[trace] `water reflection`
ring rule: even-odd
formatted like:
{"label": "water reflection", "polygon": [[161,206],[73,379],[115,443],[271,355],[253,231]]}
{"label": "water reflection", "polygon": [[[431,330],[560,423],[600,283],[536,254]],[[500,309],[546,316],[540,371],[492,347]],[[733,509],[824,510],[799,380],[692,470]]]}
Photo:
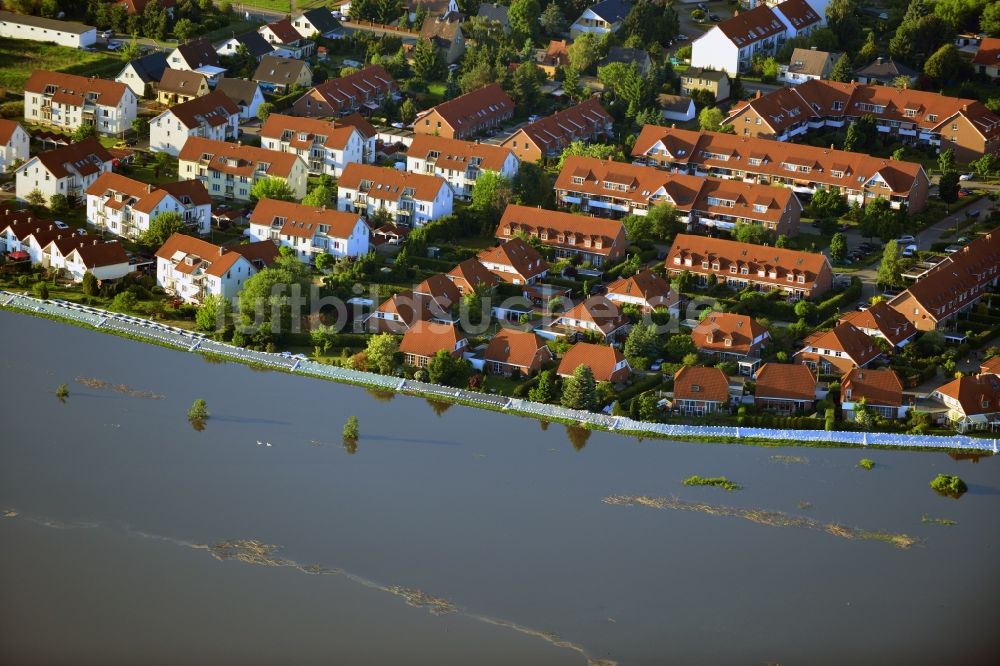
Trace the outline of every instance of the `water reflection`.
{"label": "water reflection", "polygon": [[567,437],[575,450],[580,451],[584,448],[591,435],[591,430],[578,425],[567,425],[566,427]]}
{"label": "water reflection", "polygon": [[390,402],[395,398],[396,394],[394,391],[386,389],[374,388],[365,388],[366,392],[372,397],[379,402]]}
{"label": "water reflection", "polygon": [[443,415],[452,405],[452,403],[429,398],[425,400],[431,407],[435,414],[439,417]]}

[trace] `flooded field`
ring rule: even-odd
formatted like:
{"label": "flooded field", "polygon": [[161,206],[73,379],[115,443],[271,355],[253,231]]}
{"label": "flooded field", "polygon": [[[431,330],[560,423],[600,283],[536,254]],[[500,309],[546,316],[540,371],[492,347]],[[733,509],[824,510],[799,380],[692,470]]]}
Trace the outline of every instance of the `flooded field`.
{"label": "flooded field", "polygon": [[[31,317],[0,311],[0,404],[4,414],[0,455],[0,663],[492,664],[991,663],[999,652],[996,555],[1000,542],[1000,458],[882,450],[774,448],[636,439],[223,363]],[[958,499],[937,495],[928,484],[938,473],[960,475],[970,489]],[[694,475],[738,480],[739,492],[682,483]],[[185,416],[195,399],[204,399],[211,416],[197,432]],[[359,419],[360,437],[352,451],[342,445],[341,429],[351,414]],[[63,402],[55,394],[62,383],[70,388]],[[858,466],[862,457],[875,461],[871,471]]]}

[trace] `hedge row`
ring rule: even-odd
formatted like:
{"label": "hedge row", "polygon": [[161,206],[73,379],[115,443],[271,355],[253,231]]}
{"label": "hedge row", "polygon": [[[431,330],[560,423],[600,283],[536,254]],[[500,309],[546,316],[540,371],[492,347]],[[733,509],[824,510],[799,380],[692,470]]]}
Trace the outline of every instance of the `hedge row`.
{"label": "hedge row", "polygon": [[759,416],[742,416],[737,419],[740,426],[769,428],[786,429],[797,429],[822,430],[826,427],[823,420],[804,416],[796,417],[783,417],[767,415],[761,415]]}
{"label": "hedge row", "polygon": [[662,384],[663,382],[663,376],[659,373],[655,373],[637,381],[619,393],[616,397],[620,405],[624,405],[630,400],[639,394],[644,393]]}

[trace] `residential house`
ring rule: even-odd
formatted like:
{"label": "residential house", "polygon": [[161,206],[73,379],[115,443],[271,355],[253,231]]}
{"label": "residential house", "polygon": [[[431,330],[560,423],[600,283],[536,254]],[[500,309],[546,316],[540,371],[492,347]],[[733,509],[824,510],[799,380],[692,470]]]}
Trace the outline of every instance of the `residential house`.
{"label": "residential house", "polygon": [[535,53],[535,63],[546,75],[550,79],[555,79],[557,71],[569,64],[568,43],[566,40],[550,40],[546,49],[538,49]]}
{"label": "residential house", "polygon": [[696,90],[708,90],[713,94],[716,101],[728,99],[731,93],[730,77],[725,70],[716,70],[692,66],[679,74],[681,85],[680,91],[682,95],[692,96]]}
{"label": "residential house", "polygon": [[[92,245],[96,241],[100,243],[106,242],[100,236],[76,232],[62,235],[48,241],[41,251],[41,264],[50,271],[61,276],[67,275],[66,262],[68,256],[77,248],[83,245]],[[127,271],[128,259],[125,254],[124,261]],[[83,273],[78,273],[81,281]],[[74,268],[79,269],[78,263]],[[121,249],[121,244],[116,244]]]}
{"label": "residential house", "polygon": [[11,225],[6,232],[13,235],[14,243],[9,243],[17,251],[25,252],[33,265],[42,264],[45,259],[44,250],[51,241],[66,238],[74,233],[72,229],[61,229],[52,222],[46,221],[33,225],[19,224]]}
{"label": "residential house", "polygon": [[983,362],[980,367],[980,374],[987,374],[1000,375],[1000,356],[995,356]]}
{"label": "residential house", "polygon": [[861,84],[894,86],[901,77],[905,78],[908,86],[912,86],[917,80],[918,72],[890,58],[879,56],[869,65],[854,70],[854,79]]}
{"label": "residential house", "polygon": [[558,334],[577,336],[585,334],[594,335],[605,341],[610,342],[625,336],[631,326],[628,317],[624,315],[616,304],[602,295],[592,296],[581,302],[560,316],[553,322],[551,329]]}
{"label": "residential house", "polygon": [[93,237],[90,242],[77,245],[64,258],[62,269],[74,282],[82,282],[85,274],[89,272],[100,282],[117,280],[124,277],[133,270],[123,246],[117,242],[107,242]]}
{"label": "residential house", "polygon": [[80,49],[94,45],[97,40],[97,29],[93,26],[85,25],[81,23],[58,20],[37,16],[6,11],[0,11],[0,37],[10,39],[50,42],[69,48]]}
{"label": "residential house", "polygon": [[455,358],[461,358],[464,350],[468,347],[468,341],[455,325],[434,322],[418,321],[403,336],[399,348],[400,352],[404,354],[406,364],[413,367],[426,368],[437,353],[443,350]]}
{"label": "residential house", "polygon": [[786,25],[779,16],[776,10],[762,3],[750,10],[741,12],[715,25],[692,43],[691,66],[726,71],[730,76],[748,70],[754,57],[758,55],[765,57],[774,55],[787,30]]}
{"label": "residential house", "polygon": [[652,167],[617,162],[588,157],[573,156],[566,159],[555,184],[557,200],[564,205],[578,205],[585,212],[617,218],[628,214],[645,215],[652,206],[668,203],[678,211],[680,220],[691,226],[700,225],[730,230],[740,223],[762,226],[776,234],[796,235],[802,207],[790,189],[770,187],[766,185],[664,172]]}
{"label": "residential house", "polygon": [[539,371],[543,364],[551,362],[553,358],[544,338],[532,332],[503,328],[490,340],[484,353],[484,367],[487,373],[494,375],[528,377]]}
{"label": "residential house", "polygon": [[378,134],[373,125],[367,120],[359,114],[355,113],[350,115],[340,117],[334,122],[343,125],[350,125],[356,128],[361,134],[365,142],[362,161],[366,163],[374,162],[377,158],[376,151],[376,146]]}
{"label": "residential house", "polygon": [[564,354],[557,371],[561,377],[571,377],[578,366],[588,366],[597,382],[610,382],[616,384],[621,384],[627,381],[631,373],[631,369],[624,355],[616,348],[606,345],[595,344],[586,342],[577,342]]}
{"label": "residential house", "polygon": [[240,108],[224,93],[217,90],[206,95],[175,105],[157,116],[149,122],[150,128],[149,144],[151,152],[165,152],[173,156],[179,155],[189,137],[199,137],[215,141],[226,141],[238,139],[239,132]]}
{"label": "residential house", "polygon": [[833,279],[831,266],[828,258],[822,254],[750,244],[729,240],[678,233],[666,259],[666,266],[669,274],[679,274],[686,271],[695,275],[700,284],[707,284],[709,276],[715,275],[719,282],[724,282],[737,289],[742,289],[748,286],[760,291],[784,290],[791,299],[816,299],[831,289]]}
{"label": "residential house", "polygon": [[221,57],[233,57],[240,52],[241,47],[258,62],[265,56],[274,53],[274,48],[259,32],[252,31],[239,35],[235,35],[215,45],[216,53]]}
{"label": "residential house", "polygon": [[903,401],[903,386],[894,370],[885,369],[854,368],[845,374],[841,381],[841,407],[845,421],[854,422],[862,400],[867,409],[886,419],[893,420],[904,418],[909,408]]}
{"label": "residential house", "polygon": [[717,358],[723,361],[738,361],[741,374],[751,374],[759,363],[761,351],[769,343],[770,335],[766,327],[757,322],[749,315],[711,311],[692,331],[691,338],[699,353]]}
{"label": "residential house", "polygon": [[957,252],[949,255],[906,290],[889,301],[889,305],[900,313],[920,331],[947,330],[957,326],[960,315],[971,310],[984,296],[994,290],[1000,281],[1000,228],[977,238]]}
{"label": "residential house", "polygon": [[239,294],[248,279],[265,267],[270,266],[278,256],[277,246],[269,241],[233,246],[228,249],[191,236],[174,233],[156,252],[156,277],[158,286],[189,303],[202,303],[207,295],[219,296],[229,302]]}
{"label": "residential house", "polygon": [[465,139],[497,127],[513,116],[514,103],[503,89],[498,84],[491,84],[444,102],[417,115],[413,125],[414,132],[418,134],[435,134],[448,138]]}
{"label": "residential house", "polygon": [[40,220],[31,210],[17,209],[10,207],[9,202],[5,202],[0,210],[0,254],[6,254],[23,251],[21,240],[31,231],[37,228],[46,227],[51,224],[51,220]]}
{"label": "residential house", "polygon": [[580,258],[583,262],[597,266],[620,259],[625,255],[626,236],[624,227],[620,221],[517,205],[509,204],[503,214],[495,235],[499,241],[511,239],[521,233],[538,239],[542,245],[552,249],[556,257]]}
{"label": "residential house", "polygon": [[645,313],[649,313],[657,311],[666,311],[674,321],[679,318],[679,310],[680,296],[676,291],[672,290],[669,283],[665,280],[646,268],[629,277],[621,277],[608,285],[605,297],[620,307],[633,306]]}
{"label": "residential house", "polygon": [[305,164],[297,155],[250,146],[211,140],[199,137],[189,137],[179,155],[178,178],[201,180],[211,196],[231,200],[249,201],[252,188],[257,181],[266,178],[274,178],[286,182],[295,198],[301,200],[306,194],[308,172]]}
{"label": "residential house", "polygon": [[614,120],[601,105],[596,97],[592,97],[576,105],[537,120],[521,127],[500,145],[512,150],[522,161],[535,162],[545,157],[556,157],[574,141],[581,141],[585,143],[597,142],[612,136]]}
{"label": "residential house", "polygon": [[[153,0],[112,0],[113,4],[123,7],[129,15],[143,16],[146,6]],[[157,0],[156,4],[161,8],[165,9],[169,15],[173,16],[174,9],[176,5],[175,0]]]}
{"label": "residential house", "polygon": [[412,289],[391,296],[366,318],[365,323],[370,331],[379,333],[388,332],[397,334],[406,332],[418,322],[456,323],[457,319],[454,312],[461,300],[462,294],[449,278],[441,274],[434,274]]}
{"label": "residential house", "polygon": [[905,207],[911,213],[922,212],[927,202],[930,184],[927,174],[919,163],[875,157],[859,152],[850,152],[801,144],[778,142],[755,137],[645,125],[633,146],[632,157],[638,163],[687,174],[786,187],[797,194],[813,195],[819,189],[836,188],[847,197],[848,201],[863,206],[875,198],[887,199],[893,208]]}
{"label": "residential house", "polygon": [[210,90],[207,78],[202,74],[193,70],[171,69],[165,69],[157,88],[157,101],[166,106],[171,106],[189,101],[208,94]]}
{"label": "residential house", "polygon": [[370,231],[365,221],[356,214],[271,199],[261,199],[253,211],[248,235],[253,240],[270,240],[281,246],[291,248],[302,262],[314,262],[316,257],[325,253],[338,258],[363,256],[368,253]]}
{"label": "residential house", "polygon": [[519,285],[531,285],[547,276],[548,264],[537,250],[522,239],[514,237],[493,248],[489,248],[480,252],[477,257],[480,263],[504,282]]}
{"label": "residential house", "polygon": [[179,45],[167,56],[169,68],[196,71],[203,74],[208,79],[209,85],[214,85],[226,70],[220,66],[219,55],[211,44],[203,39],[195,39]]}
{"label": "residential house", "polygon": [[657,96],[657,101],[660,108],[665,119],[680,122],[688,122],[694,120],[696,116],[696,107],[692,98],[682,95],[674,95],[662,93]]}
{"label": "residential house", "polygon": [[138,98],[153,94],[168,67],[166,56],[162,51],[154,51],[146,55],[135,59],[127,63],[123,70],[115,77],[115,81],[127,85]]}
{"label": "residential house", "polygon": [[236,78],[222,78],[216,86],[216,90],[226,95],[240,110],[240,118],[243,120],[256,119],[259,107],[265,100],[259,85],[255,82]]}
{"label": "residential house", "polygon": [[286,18],[272,22],[260,27],[258,31],[275,50],[276,55],[289,58],[302,59],[310,58],[315,51],[315,43],[303,37],[293,25],[291,19]]}
{"label": "residential house", "polygon": [[411,23],[415,21],[417,11],[422,8],[426,16],[433,16],[451,13],[459,13],[459,7],[456,0],[405,0],[404,5],[406,6],[408,14],[408,19]]}
{"label": "residential house", "polygon": [[1000,153],[1000,118],[978,101],[945,96],[936,93],[877,85],[811,80],[794,87],[786,87],[733,106],[725,123],[733,125],[738,133],[783,141],[815,129],[826,127],[842,128],[864,115],[872,115],[880,132],[906,143],[932,145],[942,151],[951,148],[958,162],[972,161],[987,152]]}
{"label": "residential house", "polygon": [[312,39],[318,36],[332,39],[340,30],[340,23],[333,16],[332,12],[324,6],[305,11],[291,19],[291,24],[303,39]]}
{"label": "residential house", "polygon": [[95,138],[91,138],[36,155],[17,168],[15,174],[17,199],[24,201],[31,192],[37,189],[44,195],[46,202],[51,202],[51,197],[57,194],[66,196],[70,201],[82,198],[87,188],[102,174],[112,170],[112,154]]}
{"label": "residential house", "polygon": [[427,40],[439,50],[442,55],[444,62],[450,65],[459,61],[465,52],[465,41],[461,26],[462,15],[456,12],[451,12],[441,15],[429,15],[424,18],[420,31],[420,38]]}
{"label": "residential house", "polygon": [[476,259],[469,258],[456,265],[446,276],[455,286],[462,295],[492,290],[502,280]]}
{"label": "residential house", "polygon": [[648,75],[652,66],[652,62],[649,54],[645,50],[634,48],[615,46],[608,48],[608,55],[598,63],[598,67],[602,67],[614,63],[621,63],[627,66],[633,63],[637,65],[637,71],[644,76]]}
{"label": "residential house", "polygon": [[478,10],[477,17],[497,23],[501,28],[505,35],[509,34],[511,30],[509,19],[509,14],[507,6],[495,3],[481,3]]}
{"label": "residential house", "polygon": [[808,366],[800,364],[786,364],[770,362],[765,364],[757,371],[754,402],[757,410],[775,412],[784,415],[796,415],[811,412],[815,404],[817,386],[816,377]]}
{"label": "residential house", "polygon": [[1000,426],[1000,377],[992,374],[963,376],[943,384],[930,393],[930,398],[945,405],[948,409],[945,417],[949,425],[959,432],[974,430],[985,430],[996,431]]}
{"label": "residential house", "polygon": [[29,123],[54,126],[70,132],[84,125],[93,126],[101,135],[120,135],[131,128],[131,124],[137,113],[137,101],[135,93],[127,86],[119,82],[35,69],[24,86],[24,120]]}
{"label": "residential house", "polygon": [[346,124],[338,124],[333,121],[271,113],[263,124],[260,134],[262,147],[272,150],[297,154],[304,160],[311,174],[320,175],[324,174],[339,177],[348,164],[364,162],[366,139],[356,127]]}
{"label": "residential house", "polygon": [[702,416],[722,411],[730,404],[730,395],[728,379],[725,373],[719,368],[698,366],[684,366],[675,373],[674,379],[672,409],[677,413],[690,416]]}
{"label": "residential house", "polygon": [[367,65],[361,69],[348,75],[326,81],[312,88],[293,104],[293,115],[326,117],[347,115],[362,111],[369,112],[379,109],[386,98],[395,95],[398,91],[398,87],[394,79],[379,65]]}
{"label": "residential house", "polygon": [[842,54],[817,50],[815,46],[808,49],[800,48],[795,48],[788,64],[781,64],[779,70],[779,81],[792,85],[796,85],[810,79],[828,79],[837,60]]}
{"label": "residential house", "polygon": [[418,227],[452,213],[453,195],[451,188],[444,179],[432,175],[403,172],[388,168],[354,162],[346,165],[338,182],[338,199],[337,206],[339,210],[358,213],[367,217],[384,208],[395,222],[412,227]]}
{"label": "residential house", "polygon": [[313,74],[309,64],[303,60],[269,55],[262,58],[253,76],[253,80],[257,82],[264,91],[280,95],[285,93],[296,87],[305,88],[311,86]]}
{"label": "residential house", "polygon": [[632,6],[630,0],[604,0],[586,8],[583,12],[570,26],[570,36],[575,39],[584,33],[591,33],[598,37],[611,33],[615,33],[620,29]]}
{"label": "residential house", "polygon": [[183,181],[156,186],[138,181],[116,173],[105,172],[86,190],[87,222],[102,232],[107,232],[136,241],[149,228],[151,220],[163,213],[176,213],[182,216],[186,224],[202,236],[210,231],[212,201],[204,186],[197,180]]}
{"label": "residential house", "polygon": [[994,80],[1000,77],[1000,38],[996,37],[984,37],[981,42],[972,61],[973,66],[976,72],[986,76]]}
{"label": "residential house", "polygon": [[29,158],[30,136],[16,120],[0,119],[0,173],[5,173],[17,163],[24,162]]}
{"label": "residential house", "polygon": [[846,323],[851,324],[873,338],[881,338],[887,341],[891,347],[903,347],[912,341],[917,331],[916,327],[900,312],[892,307],[886,302],[882,301],[868,307],[864,310],[851,312],[841,317],[838,323]]}
{"label": "residential house", "polygon": [[868,335],[850,323],[842,323],[827,331],[817,331],[806,338],[802,349],[795,354],[795,362],[807,365],[815,372],[821,374],[836,373],[841,375],[857,367],[863,368],[882,357],[883,353],[872,337]]}
{"label": "residential house", "polygon": [[493,171],[511,180],[516,174],[520,163],[518,159],[510,149],[489,144],[472,142],[426,134],[416,134],[406,153],[406,167],[408,172],[432,174],[444,179],[449,183],[455,196],[462,199],[471,199],[473,187],[480,174],[484,171]]}

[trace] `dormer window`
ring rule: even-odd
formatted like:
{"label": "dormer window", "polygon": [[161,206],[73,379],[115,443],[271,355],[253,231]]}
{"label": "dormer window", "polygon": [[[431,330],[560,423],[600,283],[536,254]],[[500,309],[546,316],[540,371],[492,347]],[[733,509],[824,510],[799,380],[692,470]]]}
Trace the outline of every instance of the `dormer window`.
{"label": "dormer window", "polygon": [[727,337],[724,342],[725,347],[732,347],[732,338],[728,337]]}

